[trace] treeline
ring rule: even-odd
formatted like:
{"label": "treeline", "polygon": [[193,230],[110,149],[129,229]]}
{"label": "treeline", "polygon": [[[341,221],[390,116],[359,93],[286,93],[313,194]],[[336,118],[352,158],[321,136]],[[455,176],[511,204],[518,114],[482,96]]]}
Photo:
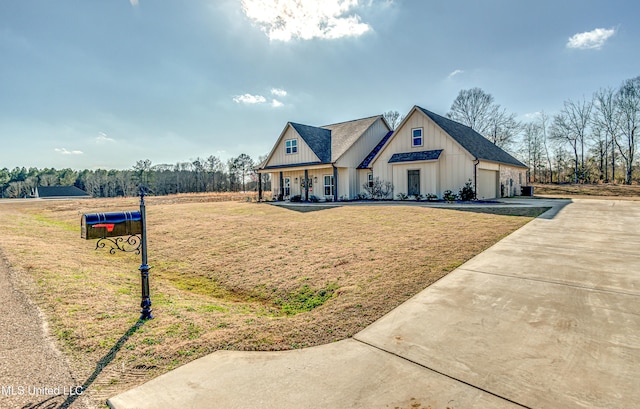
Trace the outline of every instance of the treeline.
{"label": "treeline", "polygon": [[493,96],[478,88],[460,91],[447,116],[473,128],[495,144],[512,153],[529,167],[529,180],[533,182],[554,183],[619,183],[630,184],[640,181],[637,150],[640,127],[640,76],[623,82],[619,87],[602,89],[595,92],[592,97],[579,100],[566,100],[557,114],[550,116],[543,112],[537,112],[529,121],[517,122],[514,115],[494,102]]}
{"label": "treeline", "polygon": [[[37,186],[75,186],[96,197],[136,196],[140,186],[145,186],[150,193],[156,195],[163,195],[179,193],[257,191],[257,175],[253,170],[256,163],[249,155],[242,154],[225,162],[215,156],[200,158],[187,162],[179,162],[173,165],[167,164],[153,165],[150,160],[139,160],[130,170],[82,170],[45,168],[45,169],[17,167],[12,170],[5,168],[0,170],[0,197],[9,198],[30,197],[34,195]],[[263,189],[270,189],[268,175],[263,175]]]}
{"label": "treeline", "polygon": [[[449,118],[471,127],[498,146],[512,153],[529,167],[529,181],[548,183],[636,183],[640,181],[637,150],[640,130],[640,76],[625,81],[617,88],[599,89],[590,99],[584,98],[580,101],[566,100],[559,112],[552,116],[540,111],[525,122],[517,121],[515,113],[511,113],[495,102],[493,96],[479,88],[461,90],[447,114]],[[199,192],[256,191],[258,186],[257,175],[253,170],[256,164],[250,156],[242,154],[225,162],[214,156],[171,164],[154,165],[148,160],[140,160],[129,170],[91,170],[16,168],[12,170],[0,169],[0,197],[26,197],[34,195],[36,186],[74,185],[95,197],[133,196],[137,194],[139,186],[144,186],[154,195]],[[402,118],[397,111],[388,111],[383,114],[393,129],[402,122]],[[263,190],[271,190],[268,175],[263,175]]]}

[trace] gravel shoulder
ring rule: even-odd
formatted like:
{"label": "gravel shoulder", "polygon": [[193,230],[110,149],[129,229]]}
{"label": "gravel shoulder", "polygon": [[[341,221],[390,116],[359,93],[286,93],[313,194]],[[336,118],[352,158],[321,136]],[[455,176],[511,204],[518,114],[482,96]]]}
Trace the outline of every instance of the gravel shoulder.
{"label": "gravel shoulder", "polygon": [[9,409],[14,408],[60,408],[89,409],[93,407],[82,394],[82,382],[74,378],[66,359],[58,349],[49,333],[46,321],[35,304],[20,290],[19,279],[11,270],[0,251],[0,292],[3,296],[0,305],[0,376],[0,407]]}

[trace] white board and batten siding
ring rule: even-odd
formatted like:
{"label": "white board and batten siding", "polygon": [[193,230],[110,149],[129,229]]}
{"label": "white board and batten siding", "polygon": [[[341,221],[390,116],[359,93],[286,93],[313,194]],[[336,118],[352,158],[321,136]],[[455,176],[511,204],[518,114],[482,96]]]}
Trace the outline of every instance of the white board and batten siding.
{"label": "white board and batten siding", "polygon": [[[378,155],[372,164],[374,177],[383,181],[391,181],[394,185],[394,198],[399,193],[407,193],[407,170],[412,169],[420,169],[421,194],[433,193],[441,197],[444,190],[450,189],[456,192],[473,176],[474,166],[474,158],[429,118],[418,110],[414,110],[392,137],[385,147]],[[393,154],[403,152],[415,152],[435,150],[443,150],[437,161],[417,162],[408,162],[396,164],[387,163]],[[423,128],[423,146],[412,147],[412,129]]]}
{"label": "white board and batten siding", "polygon": [[356,168],[361,162],[376,146],[380,141],[389,131],[389,129],[381,118],[379,118],[360,136],[352,146],[343,153],[341,157],[336,158],[336,167],[347,167]]}
{"label": "white board and batten siding", "polygon": [[415,170],[419,171],[420,181],[419,192],[421,195],[432,194],[436,194],[439,190],[438,180],[439,168],[437,161],[426,161],[422,162],[413,162],[394,164],[393,169],[393,178],[392,182],[394,187],[394,191],[396,195],[400,193],[408,194],[408,186],[409,182],[408,177],[408,173],[410,170],[415,171]]}
{"label": "white board and batten siding", "polygon": [[349,199],[354,199],[363,190],[362,186],[365,182],[361,180],[361,172],[357,171],[357,167],[361,162],[376,146],[380,141],[390,130],[380,117],[358,138],[356,142],[339,157],[336,161],[336,166],[338,169],[338,193],[339,197],[345,197]]}
{"label": "white board and batten siding", "polygon": [[[290,165],[294,164],[303,163],[319,162],[321,160],[318,157],[306,143],[293,127],[289,125],[275,148],[269,162],[265,165],[268,166]],[[287,154],[285,148],[286,140],[297,139],[297,153]]]}

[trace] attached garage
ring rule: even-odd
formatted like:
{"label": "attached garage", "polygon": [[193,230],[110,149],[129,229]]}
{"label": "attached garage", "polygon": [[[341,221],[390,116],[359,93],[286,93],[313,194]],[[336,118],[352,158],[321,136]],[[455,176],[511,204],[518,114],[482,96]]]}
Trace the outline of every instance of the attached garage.
{"label": "attached garage", "polygon": [[477,189],[476,193],[478,199],[493,199],[499,197],[499,172],[494,170],[478,169],[477,174]]}
{"label": "attached garage", "polygon": [[415,106],[386,141],[375,148],[361,166],[371,170],[373,177],[383,181],[392,182],[394,199],[415,194],[425,195],[430,194],[442,198],[447,190],[457,194],[468,181],[472,182],[477,199],[492,199],[519,194],[527,167],[519,161],[471,128],[416,106]]}

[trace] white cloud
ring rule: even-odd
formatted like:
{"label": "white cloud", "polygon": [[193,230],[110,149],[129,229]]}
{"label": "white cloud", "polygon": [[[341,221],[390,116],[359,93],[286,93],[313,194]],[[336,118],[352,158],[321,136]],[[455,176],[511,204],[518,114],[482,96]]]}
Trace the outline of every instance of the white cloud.
{"label": "white cloud", "polygon": [[527,120],[533,120],[538,118],[541,114],[540,112],[530,112],[532,113],[527,113],[523,114],[523,117]]}
{"label": "white cloud", "polygon": [[83,153],[82,151],[78,150],[74,150],[70,151],[65,148],[55,148],[54,151],[64,155],[82,155]]}
{"label": "white cloud", "polygon": [[459,69],[457,69],[455,70],[449,74],[447,78],[452,78],[457,75],[464,73],[464,71]]}
{"label": "white cloud", "polygon": [[588,32],[578,33],[570,37],[566,45],[568,48],[585,49],[600,49],[608,39],[614,35],[616,31],[614,28],[609,29],[597,28]]}
{"label": "white cloud", "polygon": [[[257,105],[264,104],[268,102],[267,98],[261,95],[255,95],[248,93],[242,95],[238,95],[233,97],[233,101],[239,104],[253,105]],[[286,90],[275,88],[271,88],[271,94],[280,97],[284,97],[288,94]],[[284,103],[279,100],[275,98],[272,98],[269,105],[274,108],[278,108],[284,106]]]}
{"label": "white cloud", "polygon": [[115,142],[115,139],[108,137],[106,133],[102,132],[99,132],[99,136],[95,139],[98,144],[110,143]]}
{"label": "white cloud", "polygon": [[138,6],[139,4],[139,0],[129,0],[130,4],[134,7]]}
{"label": "white cloud", "polygon": [[281,97],[285,97],[287,95],[287,91],[283,89],[272,88],[271,91],[271,92],[273,95]]}
{"label": "white cloud", "polygon": [[233,101],[237,103],[250,104],[259,104],[264,103],[267,101],[265,97],[261,95],[254,95],[246,93],[246,94],[235,96],[233,97]]}
{"label": "white cloud", "polygon": [[241,0],[243,10],[247,17],[257,23],[270,40],[290,41],[295,38],[306,40],[315,38],[328,39],[334,39],[351,36],[359,36],[371,30],[369,25],[360,21],[358,14],[346,15],[351,10],[359,5],[359,0],[309,0],[305,1],[295,0]]}

